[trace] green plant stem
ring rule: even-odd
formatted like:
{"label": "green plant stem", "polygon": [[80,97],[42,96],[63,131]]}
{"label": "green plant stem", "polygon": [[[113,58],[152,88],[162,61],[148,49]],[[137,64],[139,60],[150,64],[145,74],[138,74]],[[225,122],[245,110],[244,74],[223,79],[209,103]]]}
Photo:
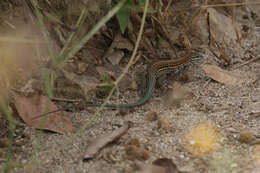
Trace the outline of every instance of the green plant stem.
{"label": "green plant stem", "polygon": [[13,117],[10,112],[7,106],[2,98],[0,98],[0,105],[3,110],[5,115],[6,115],[9,125],[10,129],[9,138],[8,147],[6,157],[7,161],[6,159],[6,165],[4,171],[4,173],[8,173],[12,167],[11,160],[12,151],[12,147],[14,139],[14,132],[15,126]]}
{"label": "green plant stem", "polygon": [[140,28],[137,39],[133,52],[129,61],[127,65],[124,69],[122,73],[117,79],[114,83],[114,85],[115,85],[110,92],[108,96],[105,100],[103,104],[100,107],[95,114],[96,117],[101,111],[107,103],[109,99],[110,99],[112,95],[115,90],[116,87],[115,86],[117,86],[119,82],[120,82],[127,72],[132,64],[134,60],[137,50],[138,49],[141,38],[143,31],[144,26],[147,12],[149,1],[150,0],[146,0],[144,11],[142,18],[142,22]]}

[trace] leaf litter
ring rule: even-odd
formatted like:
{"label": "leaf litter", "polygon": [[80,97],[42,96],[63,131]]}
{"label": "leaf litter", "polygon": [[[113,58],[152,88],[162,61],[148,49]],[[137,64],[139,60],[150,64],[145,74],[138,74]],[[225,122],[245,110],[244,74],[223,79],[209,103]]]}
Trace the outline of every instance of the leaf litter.
{"label": "leaf litter", "polygon": [[220,67],[213,65],[201,65],[202,68],[210,78],[216,81],[224,84],[229,85],[235,86],[244,84],[253,82],[253,81],[257,79],[252,75],[254,74],[244,73],[241,71],[235,70],[237,71],[228,71],[220,68]]}
{"label": "leaf litter", "polygon": [[56,105],[51,102],[48,98],[48,97],[38,94],[34,94],[29,96],[24,96],[16,94],[14,97],[14,103],[17,110],[18,114],[23,120],[25,123],[34,128],[48,130],[62,134],[73,131],[73,129],[71,121],[66,117],[64,115],[62,112],[56,112],[51,114],[47,116],[44,116],[37,118],[39,114],[40,115],[43,114],[49,111],[53,111],[58,109]]}
{"label": "leaf litter", "polygon": [[100,150],[108,144],[117,140],[126,133],[129,128],[130,128],[131,124],[131,122],[126,122],[122,127],[117,129],[110,133],[107,133],[103,135],[98,137],[91,143],[87,149],[87,150],[83,158],[84,161],[91,159],[95,157]]}

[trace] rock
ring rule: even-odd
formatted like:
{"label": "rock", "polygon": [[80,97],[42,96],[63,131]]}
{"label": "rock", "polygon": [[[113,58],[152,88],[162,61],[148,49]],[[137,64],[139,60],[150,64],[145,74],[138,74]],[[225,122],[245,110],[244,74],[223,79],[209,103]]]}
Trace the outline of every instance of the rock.
{"label": "rock", "polygon": [[168,131],[170,127],[170,124],[168,120],[166,119],[162,119],[158,120],[158,121],[157,125],[158,123],[158,129],[165,130],[163,131]]}
{"label": "rock", "polygon": [[158,115],[157,112],[153,111],[151,111],[147,113],[146,113],[145,117],[146,115],[146,120],[150,121],[150,122],[154,121],[158,119]]}
{"label": "rock", "polygon": [[149,150],[148,152],[145,148],[141,147],[138,147],[133,145],[129,145],[125,147],[126,157],[127,159],[132,160],[138,159],[139,160],[147,160],[151,157],[150,156]]}
{"label": "rock", "polygon": [[242,143],[244,143],[248,144],[254,141],[255,139],[255,138],[252,132],[248,130],[244,130],[240,132],[238,140]]}

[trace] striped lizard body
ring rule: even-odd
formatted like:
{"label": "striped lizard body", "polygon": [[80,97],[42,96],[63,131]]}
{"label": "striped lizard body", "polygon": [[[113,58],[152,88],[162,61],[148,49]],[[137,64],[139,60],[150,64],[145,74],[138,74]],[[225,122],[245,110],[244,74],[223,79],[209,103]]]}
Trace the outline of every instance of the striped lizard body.
{"label": "striped lizard body", "polygon": [[[187,56],[187,57],[174,60],[169,60],[159,61],[151,64],[150,68],[148,68],[148,75],[146,91],[143,97],[137,101],[133,103],[119,104],[108,104],[104,105],[105,107],[114,108],[130,108],[143,105],[144,104],[149,100],[154,92],[157,79],[162,75],[165,74],[173,73],[178,74],[180,73],[192,65],[196,62],[197,62],[203,57],[201,56],[197,56],[193,57],[191,56]],[[101,106],[101,104],[85,104],[83,105],[87,107],[90,106]]]}

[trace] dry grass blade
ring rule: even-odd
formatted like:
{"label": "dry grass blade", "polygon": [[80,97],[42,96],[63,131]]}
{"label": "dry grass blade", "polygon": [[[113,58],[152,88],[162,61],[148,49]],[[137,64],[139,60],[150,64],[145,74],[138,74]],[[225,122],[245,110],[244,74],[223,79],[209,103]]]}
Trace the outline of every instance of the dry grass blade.
{"label": "dry grass blade", "polygon": [[234,7],[236,6],[232,7],[232,22],[237,38],[237,39],[240,44],[241,40],[239,34],[239,32],[237,28],[237,25],[235,19],[236,7]]}
{"label": "dry grass blade", "polygon": [[[215,57],[219,58],[223,58],[225,62],[228,62],[226,63],[230,64],[231,60],[226,54],[223,48],[216,40],[212,33],[211,26],[212,28],[211,23],[210,16],[208,12],[207,17],[208,28],[209,36],[209,47],[211,52],[212,52]],[[210,46],[214,44],[212,43],[216,43],[214,45],[216,46],[221,56],[219,57]]]}
{"label": "dry grass blade", "polygon": [[260,56],[255,57],[256,56],[250,55],[253,56],[253,58],[247,61],[232,68],[234,70],[240,68],[240,67],[248,64],[260,59]]}
{"label": "dry grass blade", "polygon": [[[205,8],[220,7],[235,6],[249,6],[256,5],[260,5],[260,2],[244,2],[242,3],[235,3],[221,4],[207,5],[202,5],[201,8]],[[194,8],[196,8],[195,6]]]}
{"label": "dry grass blade", "polygon": [[229,65],[231,61],[231,60],[226,54],[223,48],[218,42],[214,40],[215,42],[216,47],[217,47],[219,52],[221,56],[219,56],[225,60],[225,63],[226,61]]}

